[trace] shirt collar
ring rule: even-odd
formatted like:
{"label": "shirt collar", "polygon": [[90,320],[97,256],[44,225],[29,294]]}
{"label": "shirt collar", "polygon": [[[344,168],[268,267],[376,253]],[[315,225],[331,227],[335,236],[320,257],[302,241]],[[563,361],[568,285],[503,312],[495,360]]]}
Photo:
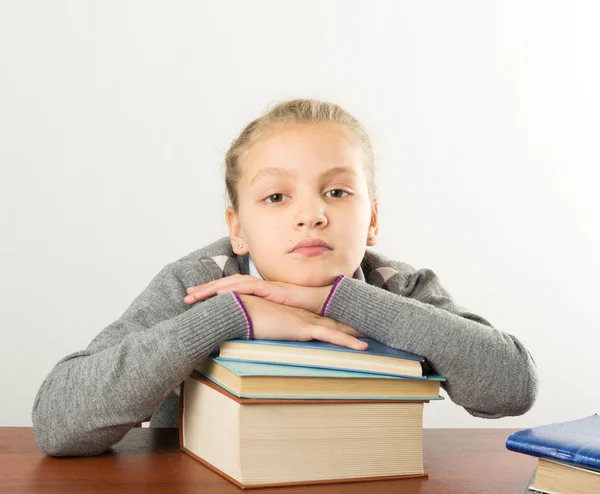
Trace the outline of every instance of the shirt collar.
{"label": "shirt collar", "polygon": [[[255,265],[250,254],[249,255],[249,274],[260,279],[264,279],[260,274]],[[359,266],[353,275],[353,278],[361,281],[365,281],[364,274],[362,269],[360,265]]]}

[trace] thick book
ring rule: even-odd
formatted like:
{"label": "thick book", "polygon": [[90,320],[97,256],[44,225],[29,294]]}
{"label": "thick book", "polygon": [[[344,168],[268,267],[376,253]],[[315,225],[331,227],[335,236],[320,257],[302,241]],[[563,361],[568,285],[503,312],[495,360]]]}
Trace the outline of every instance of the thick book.
{"label": "thick book", "polygon": [[195,371],[183,383],[180,394],[179,437],[181,450],[241,488],[254,488],[284,485],[313,484],[428,477],[423,470],[422,445],[422,431],[423,401],[249,399],[237,397]]}
{"label": "thick book", "polygon": [[437,374],[429,374],[420,379],[310,367],[227,360],[221,358],[207,357],[195,365],[198,371],[234,395],[247,398],[267,398],[356,399],[433,400],[444,399],[439,394],[441,382],[446,379]]}
{"label": "thick book", "polygon": [[533,493],[554,494],[558,493],[581,494],[600,493],[600,472],[588,469],[584,469],[565,463],[539,458],[537,468],[528,488],[527,493]]}
{"label": "thick book", "polygon": [[512,451],[569,464],[585,469],[600,470],[600,417],[597,413],[588,417],[571,421],[540,426],[516,432],[509,436],[505,446]]}
{"label": "thick book", "polygon": [[231,340],[223,342],[219,345],[219,357],[223,359],[245,361],[325,368],[406,377],[424,378],[424,374],[429,368],[423,356],[390,347],[370,338],[359,338],[368,343],[368,348],[364,350],[356,350],[345,347],[319,341],[239,340]]}

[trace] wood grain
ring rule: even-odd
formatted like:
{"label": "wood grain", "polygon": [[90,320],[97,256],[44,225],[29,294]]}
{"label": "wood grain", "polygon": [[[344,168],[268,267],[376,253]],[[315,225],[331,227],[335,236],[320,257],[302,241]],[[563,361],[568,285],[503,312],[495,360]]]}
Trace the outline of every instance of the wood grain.
{"label": "wood grain", "polygon": [[[0,428],[0,493],[78,494],[97,493],[157,494],[166,493],[222,494],[241,493],[241,489],[179,450],[178,429],[134,428],[116,445],[103,455],[92,457],[53,458],[42,454],[35,440],[32,428],[6,428]],[[361,493],[376,494],[400,493],[405,494],[464,494],[474,493],[497,494],[524,493],[536,464],[536,459],[506,450],[504,444],[512,429],[425,429],[424,434],[424,464],[429,480],[412,479],[309,486],[277,487],[247,491],[254,494],[259,492],[297,494],[357,494]]]}

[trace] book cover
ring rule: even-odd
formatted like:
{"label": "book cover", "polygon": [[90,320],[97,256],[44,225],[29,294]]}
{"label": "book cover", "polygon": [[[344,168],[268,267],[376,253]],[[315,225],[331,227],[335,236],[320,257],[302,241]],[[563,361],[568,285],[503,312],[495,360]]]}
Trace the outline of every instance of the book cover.
{"label": "book cover", "polygon": [[[408,381],[422,382],[424,380],[444,382],[445,378],[439,374],[433,373],[428,374],[422,378],[393,376],[354,371],[349,371],[303,366],[280,365],[278,364],[229,360],[220,358],[209,357],[206,361],[201,362],[196,366],[196,370],[215,383],[238,397],[253,398],[299,398],[296,394],[282,394],[274,395],[266,393],[260,393],[244,394],[232,389],[224,382],[205,370],[202,364],[210,364],[211,360],[216,362],[238,376],[250,378],[257,377],[290,378],[331,379],[350,380],[363,379],[367,380]],[[366,393],[362,396],[337,394],[333,396],[327,396],[320,394],[306,394],[302,396],[307,399],[377,399],[400,400],[443,400],[443,396],[377,396]]]}
{"label": "book cover", "polygon": [[[303,349],[319,351],[330,351],[368,357],[397,359],[407,362],[420,368],[420,372],[411,374],[392,371],[365,369],[355,369],[350,365],[346,367],[338,361],[338,365],[331,365],[321,360],[318,365],[314,363],[291,362],[277,361],[281,365],[286,365],[328,368],[339,370],[357,371],[365,373],[425,379],[424,374],[432,370],[424,357],[404,350],[396,349],[370,338],[359,338],[359,340],[367,342],[369,347],[365,350],[357,350],[316,340],[306,341],[262,340],[248,340],[242,339],[230,340],[222,343],[223,348],[233,348],[237,346],[256,345],[276,348],[281,347],[295,349]],[[218,350],[211,356],[217,356],[223,359],[241,361],[247,361],[269,363],[269,360],[260,360],[259,356],[245,359],[241,356],[232,357],[221,355]]]}
{"label": "book cover", "polygon": [[[292,377],[332,377],[344,379],[363,378],[397,380],[414,380],[423,378],[410,376],[406,377],[401,377],[382,374],[377,374],[355,371],[349,371],[334,369],[303,366],[296,366],[267,363],[227,360],[217,357],[213,359],[225,366],[233,372],[240,376],[274,376],[281,377],[285,376]],[[425,379],[441,381],[445,381],[444,377],[435,373],[430,373],[422,377]]]}
{"label": "book cover", "polygon": [[591,416],[571,421],[546,425],[515,432],[507,439],[506,446],[509,450],[529,455],[563,462],[589,469],[600,470],[600,417],[597,413]]}
{"label": "book cover", "polygon": [[228,340],[232,342],[240,342],[253,344],[272,345],[295,347],[317,349],[356,353],[397,358],[408,360],[417,361],[423,363],[425,360],[423,356],[402,350],[393,348],[371,338],[357,338],[360,340],[368,343],[368,348],[365,350],[357,350],[317,340],[303,341],[273,340],[259,340],[261,339],[248,340],[244,339]]}

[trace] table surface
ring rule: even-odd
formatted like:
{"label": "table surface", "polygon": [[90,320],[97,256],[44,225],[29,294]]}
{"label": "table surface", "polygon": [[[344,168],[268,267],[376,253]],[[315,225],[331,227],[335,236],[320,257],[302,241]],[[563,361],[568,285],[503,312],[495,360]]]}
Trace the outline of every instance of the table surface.
{"label": "table surface", "polygon": [[[240,493],[240,489],[192,458],[180,451],[177,429],[134,428],[106,454],[92,457],[52,458],[41,453],[35,440],[32,428],[0,427],[0,492],[57,494],[116,493],[136,494],[141,493],[208,493],[213,494]],[[515,429],[424,429],[424,467],[429,476],[428,480],[418,479],[392,480],[310,486],[281,487],[244,490],[251,493],[263,492],[297,494],[301,493],[316,494],[333,493],[356,494],[360,493],[453,494],[483,493],[490,494],[512,494],[525,492],[536,465],[535,458],[505,450],[507,436]]]}

